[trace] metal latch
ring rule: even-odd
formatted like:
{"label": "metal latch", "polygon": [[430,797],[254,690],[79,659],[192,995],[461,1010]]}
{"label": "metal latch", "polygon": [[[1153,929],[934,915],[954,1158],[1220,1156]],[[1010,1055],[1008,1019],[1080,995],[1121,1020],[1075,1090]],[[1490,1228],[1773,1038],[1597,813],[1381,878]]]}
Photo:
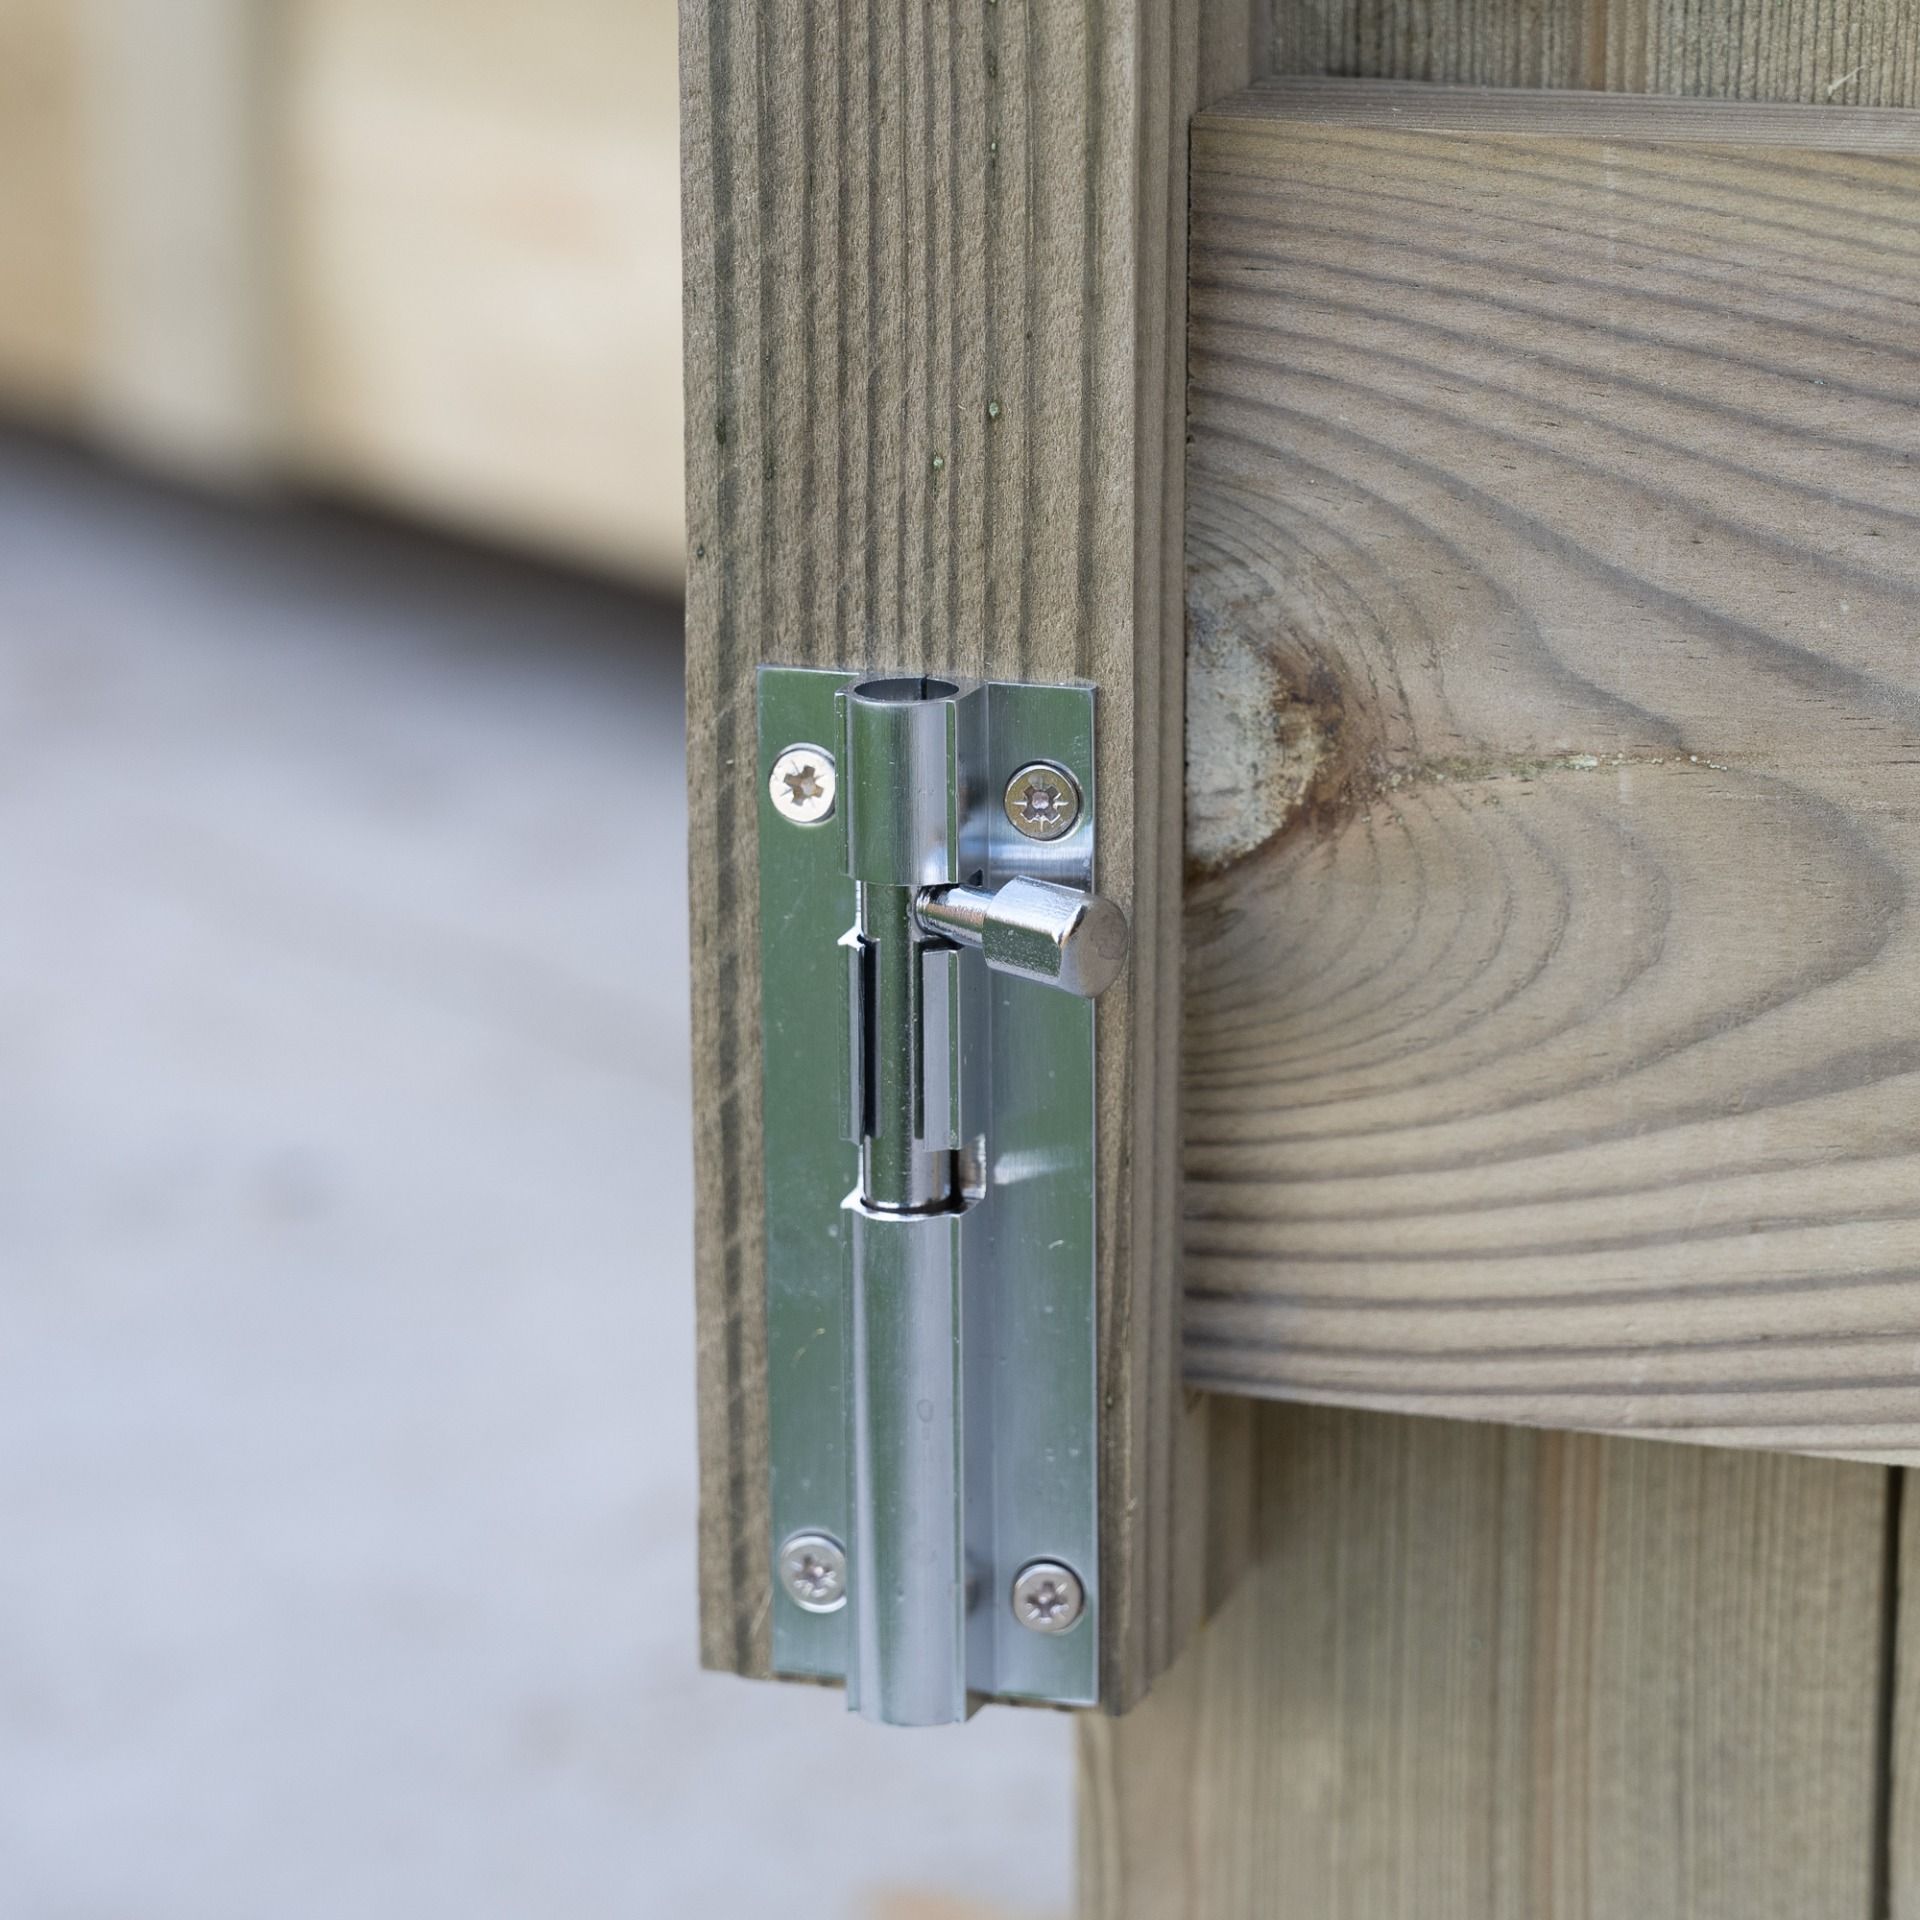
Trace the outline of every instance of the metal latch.
{"label": "metal latch", "polygon": [[850,1705],[872,1720],[911,1725],[962,1721],[983,1696],[1091,1705],[1099,1692],[1093,1007],[1126,958],[1125,920],[1094,888],[1094,698],[1092,688],[889,678],[769,666],[759,673],[760,860],[770,1465],[776,1671],[846,1679]]}

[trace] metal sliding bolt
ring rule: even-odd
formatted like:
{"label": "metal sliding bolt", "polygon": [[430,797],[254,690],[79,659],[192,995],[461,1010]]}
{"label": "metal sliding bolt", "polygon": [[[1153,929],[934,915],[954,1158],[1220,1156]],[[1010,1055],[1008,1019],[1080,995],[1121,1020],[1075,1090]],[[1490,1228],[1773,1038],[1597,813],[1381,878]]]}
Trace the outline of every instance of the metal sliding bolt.
{"label": "metal sliding bolt", "polygon": [[1110,986],[1125,965],[1129,932],[1123,911],[1104,897],[1048,882],[1016,877],[994,890],[957,886],[927,889],[918,900],[917,917],[922,929],[982,952],[989,969],[1052,986],[1081,997],[1093,998]]}
{"label": "metal sliding bolt", "polygon": [[1065,1633],[1079,1621],[1085,1609],[1085,1590],[1078,1576],[1064,1564],[1045,1560],[1032,1562],[1019,1572],[1012,1587],[1012,1606],[1016,1618],[1022,1626],[1041,1634]]}

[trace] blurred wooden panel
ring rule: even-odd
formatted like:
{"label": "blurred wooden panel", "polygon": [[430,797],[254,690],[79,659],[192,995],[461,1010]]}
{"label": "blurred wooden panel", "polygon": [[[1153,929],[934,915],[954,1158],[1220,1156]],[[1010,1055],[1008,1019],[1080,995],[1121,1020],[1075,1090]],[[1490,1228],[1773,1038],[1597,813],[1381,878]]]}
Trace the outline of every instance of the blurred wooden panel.
{"label": "blurred wooden panel", "polygon": [[1344,1412],[1268,1407],[1259,1414],[1258,1569],[1146,1703],[1124,1720],[1083,1722],[1082,1909],[1088,1920],[1865,1920],[1883,1912],[1878,1791],[1886,1647],[1890,1473],[1870,1466]]}
{"label": "blurred wooden panel", "polygon": [[1268,0],[1266,72],[1424,81],[1503,87],[1558,87],[1817,104],[1912,105],[1920,95],[1920,7],[1911,0],[1768,0],[1758,5],[1713,4],[1713,0]]}
{"label": "blurred wooden panel", "polygon": [[278,348],[272,286],[279,211],[272,155],[279,82],[273,6],[257,0],[67,0],[85,24],[86,242],[95,316],[86,381],[85,418],[102,439],[156,466],[210,480],[250,480],[266,474],[276,460],[279,425],[275,377]]}
{"label": "blurred wooden panel", "polygon": [[669,584],[679,580],[683,537],[676,29],[672,0],[558,0],[535,9],[514,0],[288,0],[287,312],[295,457],[302,470],[463,527],[557,550]]}
{"label": "blurred wooden panel", "polygon": [[270,457],[274,426],[269,268],[272,169],[265,163],[274,78],[265,61],[273,10],[252,0],[0,0],[0,396],[9,411],[86,429],[161,466],[215,477],[257,473]]}
{"label": "blurred wooden panel", "polygon": [[58,416],[73,409],[86,383],[91,319],[85,213],[83,48],[73,0],[0,0],[0,393],[9,407]]}

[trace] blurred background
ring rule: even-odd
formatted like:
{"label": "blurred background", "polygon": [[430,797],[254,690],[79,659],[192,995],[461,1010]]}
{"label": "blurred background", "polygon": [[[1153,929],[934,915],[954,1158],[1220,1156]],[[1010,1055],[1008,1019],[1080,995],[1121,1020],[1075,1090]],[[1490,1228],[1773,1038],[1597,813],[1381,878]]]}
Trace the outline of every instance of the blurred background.
{"label": "blurred background", "polygon": [[0,0],[0,1913],[8,1920],[465,1920],[798,1912],[833,1920],[1044,1920],[1069,1908],[1071,1735],[1063,1717],[990,1710],[959,1731],[879,1733],[847,1718],[838,1694],[702,1675],[696,1666],[680,579],[682,529],[675,28],[664,0]]}

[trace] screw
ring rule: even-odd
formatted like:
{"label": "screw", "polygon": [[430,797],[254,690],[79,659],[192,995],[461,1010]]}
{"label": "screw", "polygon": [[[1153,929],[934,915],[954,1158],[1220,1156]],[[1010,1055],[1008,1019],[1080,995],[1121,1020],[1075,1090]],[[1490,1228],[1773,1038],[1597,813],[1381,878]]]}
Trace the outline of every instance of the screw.
{"label": "screw", "polygon": [[774,807],[783,818],[802,825],[818,824],[831,816],[835,806],[836,780],[834,758],[815,745],[803,743],[788,747],[775,761],[769,780],[769,791]]}
{"label": "screw", "polygon": [[1004,803],[1007,819],[1023,836],[1042,841],[1058,840],[1071,831],[1079,819],[1082,803],[1080,790],[1069,774],[1052,764],[1036,762],[1025,766],[1014,774],[1006,789]]}
{"label": "screw", "polygon": [[831,1536],[816,1532],[800,1532],[789,1537],[780,1549],[778,1561],[780,1578],[791,1600],[809,1613],[824,1614],[839,1610],[846,1602],[846,1560],[843,1548]]}
{"label": "screw", "polygon": [[1085,1592],[1079,1577],[1064,1564],[1043,1560],[1030,1563],[1017,1574],[1011,1591],[1014,1614],[1020,1624],[1038,1633],[1057,1634],[1070,1630],[1080,1619],[1085,1609]]}

